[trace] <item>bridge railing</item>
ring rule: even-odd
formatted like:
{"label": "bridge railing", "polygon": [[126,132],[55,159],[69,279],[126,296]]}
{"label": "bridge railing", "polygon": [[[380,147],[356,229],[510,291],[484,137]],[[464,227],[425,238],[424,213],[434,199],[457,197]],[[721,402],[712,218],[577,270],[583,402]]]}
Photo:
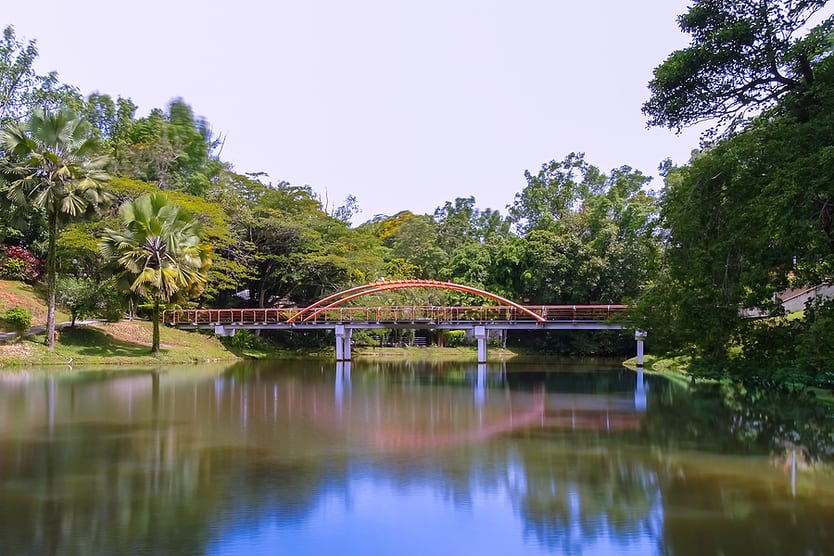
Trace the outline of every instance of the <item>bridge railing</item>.
{"label": "bridge railing", "polygon": [[[530,315],[509,306],[460,306],[454,307],[424,306],[345,306],[305,314],[305,310],[298,308],[183,309],[163,311],[163,323],[174,326],[222,325],[226,324],[259,325],[281,324],[291,321],[296,325],[358,322],[373,323],[450,322],[523,322],[535,320]],[[582,321],[605,321],[627,309],[628,305],[543,305],[539,306],[526,306],[525,308],[551,322]]]}

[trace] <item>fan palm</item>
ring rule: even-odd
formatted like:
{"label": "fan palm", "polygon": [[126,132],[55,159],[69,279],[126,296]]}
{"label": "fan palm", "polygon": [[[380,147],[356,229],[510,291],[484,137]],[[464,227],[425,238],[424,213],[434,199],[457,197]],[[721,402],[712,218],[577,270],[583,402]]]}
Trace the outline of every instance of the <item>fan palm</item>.
{"label": "fan palm", "polygon": [[110,177],[105,170],[109,157],[97,155],[98,144],[91,135],[91,125],[70,111],[48,112],[37,108],[25,125],[11,124],[0,130],[0,143],[5,152],[0,173],[8,185],[7,198],[19,206],[30,206],[44,211],[48,224],[47,273],[48,320],[47,325],[47,341],[50,350],[54,349],[56,264],[56,242],[60,221],[80,217],[90,209],[97,209],[110,198],[102,186]]}
{"label": "fan palm", "polygon": [[199,221],[177,205],[171,204],[163,193],[156,193],[143,196],[125,203],[119,210],[124,229],[118,231],[107,229],[100,245],[101,252],[108,259],[116,262],[121,270],[118,276],[120,285],[153,304],[153,328],[152,353],[158,353],[160,346],[159,332],[160,308],[162,304],[199,295],[205,285],[207,271],[211,263],[211,247],[202,242],[202,227]]}

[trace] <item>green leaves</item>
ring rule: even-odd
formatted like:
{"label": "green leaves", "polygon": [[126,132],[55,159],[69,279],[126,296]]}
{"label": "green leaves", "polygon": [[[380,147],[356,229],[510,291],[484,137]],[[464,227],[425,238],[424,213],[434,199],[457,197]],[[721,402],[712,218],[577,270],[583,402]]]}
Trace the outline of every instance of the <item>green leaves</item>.
{"label": "green leaves", "polygon": [[202,224],[178,206],[169,203],[168,198],[161,192],[145,195],[124,204],[119,211],[123,230],[106,230],[99,246],[104,257],[115,262],[121,271],[117,276],[122,287],[154,303],[154,335],[152,349],[154,353],[159,352],[159,328],[158,315],[160,304],[195,297],[200,294],[207,280],[206,274],[211,264],[211,247],[202,242]]}
{"label": "green leaves", "polygon": [[779,0],[764,2],[729,2],[722,0],[696,0],[678,20],[681,30],[693,36],[689,47],[673,52],[654,72],[654,77],[649,84],[651,96],[642,108],[652,126],[661,126],[679,130],[702,121],[715,120],[718,126],[728,125],[731,130],[746,120],[748,116],[772,107],[789,92],[811,93],[809,88],[815,79],[814,65],[831,47],[819,38],[830,31],[834,18],[829,18],[802,37],[798,37],[809,18],[826,4],[825,0],[798,2]]}
{"label": "green leaves", "polygon": [[55,71],[40,76],[35,70],[34,66],[38,56],[38,51],[35,41],[21,42],[16,36],[12,26],[8,26],[3,29],[0,41],[0,125],[4,126],[26,119],[35,107],[53,111],[76,104],[81,99],[77,89],[59,83]]}
{"label": "green leaves", "polygon": [[51,350],[54,346],[54,324],[56,261],[56,246],[59,219],[79,217],[88,210],[96,210],[108,201],[109,195],[102,187],[110,177],[104,170],[106,158],[94,156],[96,144],[89,136],[90,126],[67,110],[52,112],[36,108],[25,126],[11,124],[0,130],[0,141],[9,155],[3,162],[0,172],[7,185],[7,198],[19,206],[32,206],[46,212],[48,224],[47,270],[48,309],[47,338]]}

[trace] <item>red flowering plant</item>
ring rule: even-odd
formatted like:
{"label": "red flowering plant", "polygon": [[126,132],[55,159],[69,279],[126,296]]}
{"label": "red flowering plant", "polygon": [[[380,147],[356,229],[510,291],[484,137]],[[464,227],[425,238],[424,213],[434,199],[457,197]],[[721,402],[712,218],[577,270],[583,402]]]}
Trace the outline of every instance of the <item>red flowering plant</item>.
{"label": "red flowering plant", "polygon": [[16,280],[31,283],[36,282],[42,274],[44,266],[41,260],[36,257],[26,248],[17,246],[8,246],[0,250],[0,278],[10,280]]}

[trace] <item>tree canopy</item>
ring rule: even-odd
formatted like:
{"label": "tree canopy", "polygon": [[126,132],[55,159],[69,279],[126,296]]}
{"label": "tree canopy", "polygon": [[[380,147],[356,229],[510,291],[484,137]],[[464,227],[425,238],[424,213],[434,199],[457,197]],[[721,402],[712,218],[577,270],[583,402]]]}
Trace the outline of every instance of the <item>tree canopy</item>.
{"label": "tree canopy", "polygon": [[719,126],[735,128],[749,117],[774,106],[788,93],[802,95],[805,104],[816,102],[812,86],[816,79],[816,68],[822,59],[831,55],[831,33],[834,28],[834,17],[830,17],[808,30],[808,23],[812,16],[826,5],[827,0],[757,0],[753,1],[695,0],[686,12],[677,18],[680,29],[693,37],[690,46],[674,52],[656,69],[649,85],[651,96],[642,107],[650,126],[666,127],[677,130],[704,121],[713,121]]}
{"label": "tree canopy", "polygon": [[106,155],[97,154],[96,143],[90,134],[89,123],[67,110],[52,112],[36,109],[24,125],[9,124],[0,130],[0,140],[7,155],[0,163],[0,175],[7,184],[7,198],[17,205],[28,206],[41,210],[46,214],[48,242],[47,253],[47,297],[48,307],[47,340],[50,349],[54,349],[56,289],[57,270],[56,259],[56,246],[60,221],[66,218],[79,218],[89,210],[96,210],[110,198],[102,185],[111,178],[105,170],[108,159]]}

